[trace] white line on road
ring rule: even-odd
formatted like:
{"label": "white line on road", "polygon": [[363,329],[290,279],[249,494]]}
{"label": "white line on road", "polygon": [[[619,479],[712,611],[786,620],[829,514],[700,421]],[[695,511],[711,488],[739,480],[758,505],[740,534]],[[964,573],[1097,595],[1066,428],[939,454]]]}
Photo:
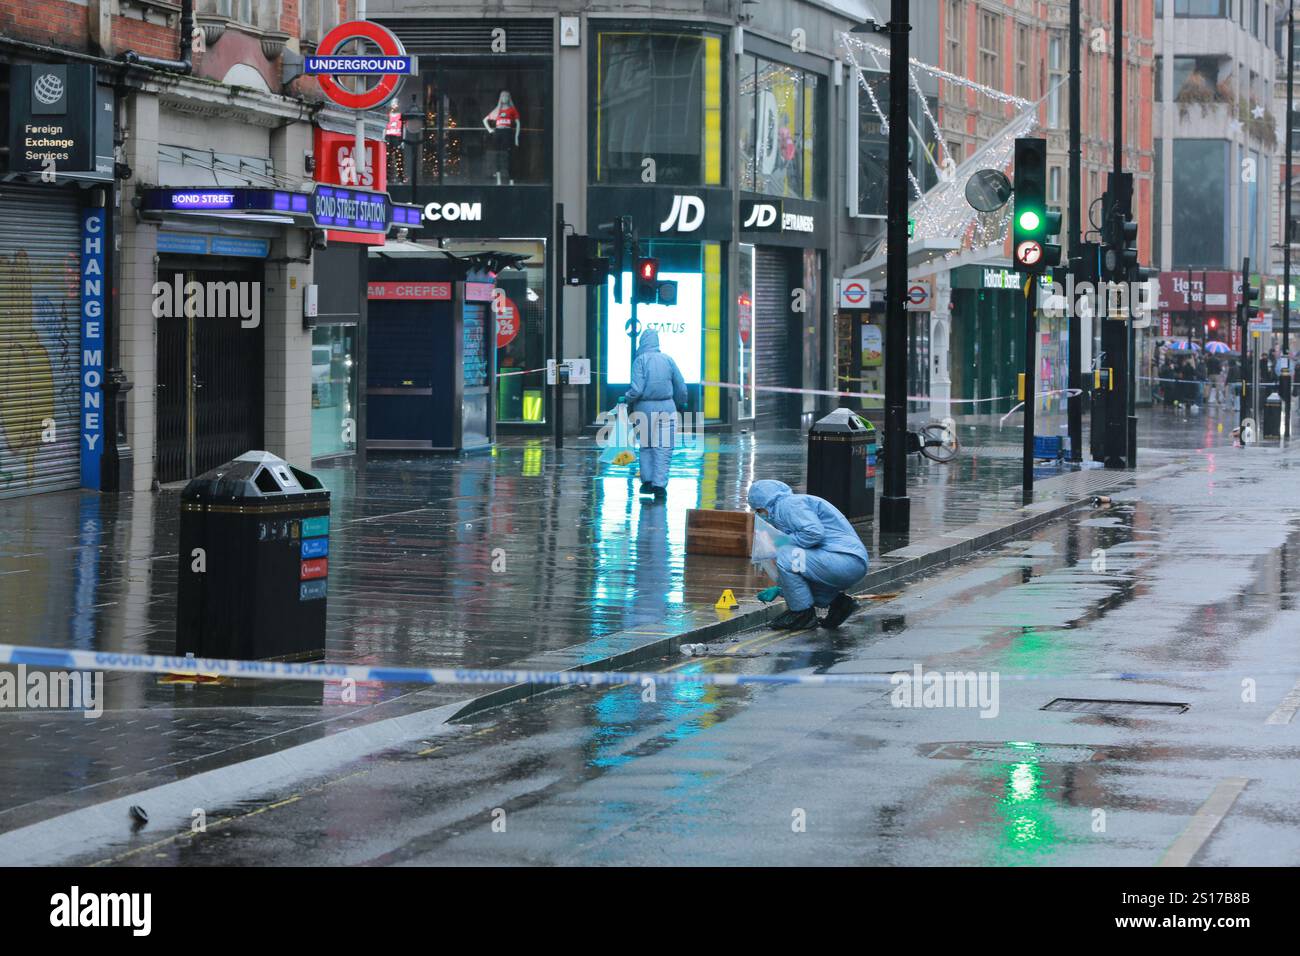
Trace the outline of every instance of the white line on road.
{"label": "white line on road", "polygon": [[1245,778],[1227,778],[1218,783],[1209,797],[1196,813],[1186,828],[1168,849],[1156,866],[1162,867],[1184,867],[1188,865],[1217,828],[1249,781]]}
{"label": "white line on road", "polygon": [[1288,694],[1284,698],[1278,707],[1266,720],[1266,725],[1283,725],[1290,724],[1300,707],[1300,681],[1298,681]]}

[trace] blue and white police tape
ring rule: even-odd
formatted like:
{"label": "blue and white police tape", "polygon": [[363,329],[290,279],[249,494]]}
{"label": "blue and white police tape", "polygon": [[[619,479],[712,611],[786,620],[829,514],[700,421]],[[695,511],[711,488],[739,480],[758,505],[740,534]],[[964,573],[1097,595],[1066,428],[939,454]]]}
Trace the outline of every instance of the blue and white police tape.
{"label": "blue and white police tape", "polygon": [[[544,671],[521,669],[427,668],[215,659],[0,644],[0,663],[61,670],[100,671],[319,682],[396,683],[504,686],[526,684],[554,685],[697,684],[721,686],[768,685],[854,686],[891,684],[901,676],[912,676],[912,671],[901,669],[895,672],[819,674],[793,673],[771,674],[712,673],[700,671],[637,672],[582,670]],[[1010,674],[984,669],[985,673],[996,673],[1001,681],[1148,681],[1225,676],[1225,672],[1198,670],[1147,672],[1101,672],[1078,674]],[[1252,669],[1247,676],[1300,676],[1300,663],[1290,668]],[[978,669],[966,666],[952,671],[974,672]],[[944,669],[930,666],[925,673]]]}

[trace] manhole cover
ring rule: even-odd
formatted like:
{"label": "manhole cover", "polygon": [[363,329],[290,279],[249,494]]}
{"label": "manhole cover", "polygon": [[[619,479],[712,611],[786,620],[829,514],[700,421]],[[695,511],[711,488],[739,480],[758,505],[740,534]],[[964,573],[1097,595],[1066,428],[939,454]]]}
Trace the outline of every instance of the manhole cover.
{"label": "manhole cover", "polygon": [[1182,714],[1190,708],[1187,703],[1122,700],[1092,699],[1057,698],[1040,709],[1047,711],[1067,712],[1111,716],[1118,716],[1166,714]]}
{"label": "manhole cover", "polygon": [[1004,763],[1078,763],[1104,759],[1104,754],[1091,747],[1080,745],[1045,744],[1026,742],[987,743],[961,742],[952,742],[935,745],[923,745],[921,749],[926,757],[937,759],[974,760]]}

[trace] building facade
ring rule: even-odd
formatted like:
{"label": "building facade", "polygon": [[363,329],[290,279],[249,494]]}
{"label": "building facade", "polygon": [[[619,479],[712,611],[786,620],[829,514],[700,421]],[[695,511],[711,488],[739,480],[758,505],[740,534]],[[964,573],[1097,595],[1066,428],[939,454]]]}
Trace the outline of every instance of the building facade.
{"label": "building facade", "polygon": [[1161,300],[1167,304],[1160,331],[1162,343],[1204,345],[1218,339],[1238,351],[1242,346],[1235,320],[1243,259],[1250,259],[1252,274],[1267,275],[1280,268],[1280,257],[1274,249],[1283,137],[1275,107],[1279,85],[1285,111],[1285,76],[1278,73],[1277,36],[1278,3],[1267,0],[1158,0],[1155,5],[1158,68],[1155,95],[1157,232],[1155,254],[1161,273]]}
{"label": "building facade", "polygon": [[[4,1],[0,8],[0,78],[12,92],[2,117],[9,136],[3,168],[4,218],[0,237],[0,497],[73,487],[134,492],[192,477],[252,448],[265,448],[297,464],[356,451],[364,428],[364,396],[356,387],[364,364],[364,244],[384,240],[396,211],[382,194],[383,182],[351,180],[357,191],[332,197],[362,203],[369,220],[323,217],[311,206],[338,160],[320,137],[354,135],[353,117],[327,104],[315,79],[302,75],[302,59],[349,11],[340,0],[194,0],[124,0],[111,6],[50,0],[35,4]],[[383,171],[382,126],[370,133],[378,153],[366,171]]]}
{"label": "building facade", "polygon": [[[687,379],[692,408],[711,426],[745,428],[806,427],[826,398],[765,389],[825,389],[834,382],[833,280],[847,264],[856,263],[875,224],[850,218],[844,205],[846,102],[839,36],[871,11],[862,2],[775,2],[758,5],[722,0],[684,0],[633,6],[615,2],[504,1],[487,12],[477,3],[371,0],[367,15],[391,28],[420,60],[420,78],[402,93],[403,147],[390,153],[389,188],[395,197],[422,205],[428,222],[420,241],[459,256],[489,249],[525,255],[522,268],[497,275],[508,301],[499,335],[498,424],[518,430],[551,429],[555,413],[546,380],[547,359],[556,358],[555,261],[557,205],[571,233],[600,236],[602,224],[631,215],[643,254],[659,259],[660,278],[677,281],[676,303],[639,306],[637,327],[655,329]],[[627,388],[632,354],[630,294],[616,302],[611,280],[603,287],[566,286],[561,292],[563,358],[589,358],[592,383],[565,389],[564,427],[570,432],[591,422]]]}

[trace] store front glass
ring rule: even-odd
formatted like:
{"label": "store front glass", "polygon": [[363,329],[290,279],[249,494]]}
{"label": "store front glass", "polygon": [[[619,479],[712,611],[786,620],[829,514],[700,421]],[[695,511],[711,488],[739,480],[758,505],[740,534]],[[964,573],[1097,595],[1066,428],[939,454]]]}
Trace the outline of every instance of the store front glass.
{"label": "store front glass", "polygon": [[[674,305],[641,304],[636,311],[641,332],[652,329],[658,332],[661,350],[675,360],[692,397],[692,408],[701,409],[695,396],[703,392],[703,410],[707,419],[720,418],[718,388],[700,388],[701,381],[721,381],[722,356],[718,318],[722,311],[722,283],[719,242],[696,243],[658,240],[641,244],[650,250],[644,254],[659,258],[659,280],[677,282],[677,299]],[[612,406],[630,383],[633,347],[627,328],[631,315],[632,273],[623,273],[623,302],[613,301],[613,275],[598,298],[600,351],[604,358],[604,387],[601,401],[604,408]]]}
{"label": "store front glass", "polygon": [[[398,102],[406,116],[424,114],[419,124],[405,123],[407,148],[389,150],[389,184],[423,186],[544,184],[550,181],[549,136],[552,71],[549,58],[499,56],[482,66],[440,63],[422,72],[421,94],[404,95]],[[415,99],[422,94],[423,104]]]}
{"label": "store front glass", "polygon": [[817,75],[786,65],[747,55],[740,58],[738,170],[741,190],[767,195],[815,200],[826,197],[822,157],[824,144],[819,141],[817,119],[822,110],[825,85]]}
{"label": "store front glass", "polygon": [[356,354],[356,325],[320,325],[313,330],[312,341],[311,390],[312,425],[312,459],[354,453],[356,446],[357,369]]}
{"label": "store front glass", "polygon": [[737,287],[737,342],[739,398],[738,419],[753,419],[755,415],[755,354],[753,346],[754,310],[754,263],[755,247],[751,244],[740,244],[739,249]]}
{"label": "store front glass", "polygon": [[540,240],[469,240],[447,239],[443,249],[461,258],[488,251],[515,253],[525,256],[523,270],[507,269],[497,275],[496,283],[502,294],[494,304],[497,350],[497,422],[502,423],[543,424],[546,420],[547,390],[546,386],[547,336],[546,309],[547,295],[546,244]]}
{"label": "store front glass", "polygon": [[[642,33],[607,29],[598,31],[593,45],[591,167],[593,184],[722,185],[723,165],[723,37],[697,32],[674,32],[667,26],[656,33]],[[653,164],[653,179],[646,180],[647,161]]]}

